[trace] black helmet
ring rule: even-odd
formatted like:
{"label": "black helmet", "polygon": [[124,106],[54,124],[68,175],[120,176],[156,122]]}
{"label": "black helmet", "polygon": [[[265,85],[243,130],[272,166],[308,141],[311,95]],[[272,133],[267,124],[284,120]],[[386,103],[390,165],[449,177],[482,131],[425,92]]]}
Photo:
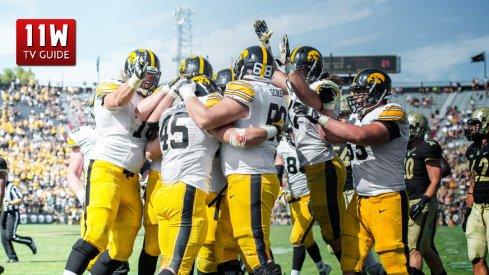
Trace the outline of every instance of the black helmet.
{"label": "black helmet", "polygon": [[[347,98],[349,105],[354,113],[364,112],[367,108],[375,105],[386,98],[391,92],[391,80],[388,74],[381,70],[372,68],[368,68],[361,71],[356,75],[350,87],[350,90],[352,95]],[[363,99],[361,102],[357,102],[357,98],[363,95]]]}
{"label": "black helmet", "polygon": [[228,83],[235,80],[233,71],[230,69],[223,69],[214,74],[213,79],[218,87],[224,92],[225,89],[227,84]]}
{"label": "black helmet", "polygon": [[298,70],[303,68],[307,69],[306,81],[311,82],[319,78],[323,70],[323,59],[321,53],[316,49],[312,47],[306,46],[300,46],[293,50],[290,57],[291,62],[295,65]]}
{"label": "black helmet", "polygon": [[251,46],[241,52],[239,58],[236,62],[234,68],[234,73],[237,79],[242,79],[246,75],[250,75],[258,77],[263,78],[271,79],[275,62],[272,55],[265,47],[261,46]]}
{"label": "black helmet", "polygon": [[151,50],[145,49],[139,49],[131,52],[125,62],[123,75],[126,80],[132,76],[136,62],[140,56],[146,54],[147,68],[147,74],[154,74],[154,76],[151,80],[147,80],[148,76],[143,80],[141,84],[140,89],[144,90],[142,95],[146,96],[153,92],[158,85],[161,73],[160,68],[160,62],[158,57]]}
{"label": "black helmet", "polygon": [[189,56],[181,62],[179,69],[179,75],[182,76],[186,76],[193,77],[199,75],[204,75],[210,78],[213,76],[213,69],[209,61],[204,58],[200,56]]}

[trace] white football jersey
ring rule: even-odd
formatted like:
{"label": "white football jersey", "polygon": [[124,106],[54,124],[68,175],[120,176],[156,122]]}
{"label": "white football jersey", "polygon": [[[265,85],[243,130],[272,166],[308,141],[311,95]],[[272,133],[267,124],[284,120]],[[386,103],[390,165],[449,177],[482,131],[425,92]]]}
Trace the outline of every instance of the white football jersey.
{"label": "white football jersey", "polygon": [[84,157],[83,170],[86,171],[89,163],[90,157],[90,153],[94,145],[97,140],[97,134],[93,127],[89,126],[81,126],[76,128],[68,135],[67,140],[68,146],[71,148],[79,147],[81,153]]}
{"label": "white football jersey", "polygon": [[[207,193],[209,192],[213,159],[220,145],[219,141],[205,131],[200,129],[189,116],[184,104],[181,103],[176,106],[169,109],[163,114],[160,120],[160,130],[159,132],[161,149],[163,153],[161,167],[162,180],[164,184],[172,184],[180,181],[200,189]],[[198,98],[203,102],[206,102],[208,96]]]}
{"label": "white football jersey", "polygon": [[97,87],[94,110],[96,123],[96,130],[99,138],[94,147],[91,159],[107,161],[132,172],[137,173],[144,163],[145,159],[144,149],[147,142],[146,134],[148,130],[146,123],[136,118],[135,111],[137,104],[144,98],[138,94],[136,92],[128,105],[112,110],[106,109],[103,105],[103,99],[105,95],[115,92],[123,83],[119,81],[102,82],[103,83]]}
{"label": "white football jersey", "polygon": [[[269,82],[239,80],[228,83],[223,96],[233,99],[246,105],[249,109],[249,116],[245,118],[241,118],[235,121],[234,125],[239,128],[260,127],[266,125],[270,125],[274,122],[282,121],[286,122],[287,117],[286,102],[283,96],[282,90],[274,86]],[[274,156],[280,137],[277,136],[255,147],[243,148],[234,147],[228,144],[223,144],[221,148],[221,155],[224,174],[228,176],[231,174],[256,174],[277,173],[274,164]]]}
{"label": "white football jersey", "polygon": [[[312,123],[306,117],[298,117],[294,111],[294,106],[298,104],[303,104],[294,93],[289,106],[289,116],[293,130],[297,152],[300,163],[302,167],[324,162],[331,160],[334,156],[334,152],[332,146],[325,141],[321,140],[317,125]],[[314,83],[310,85],[312,89],[319,84]]]}
{"label": "white football jersey", "polygon": [[400,137],[395,137],[385,144],[380,145],[366,146],[349,144],[350,152],[350,162],[352,167],[353,183],[355,192],[364,196],[375,196],[381,194],[400,191],[405,189],[404,174],[404,162],[409,136],[409,127],[403,107],[397,104],[390,103],[379,107],[368,113],[360,121],[354,113],[350,118],[350,123],[360,126],[368,125],[376,121],[394,121],[399,128]]}
{"label": "white football jersey", "polygon": [[284,161],[285,165],[285,170],[287,174],[288,188],[290,191],[292,197],[300,197],[304,195],[310,193],[307,184],[307,179],[304,173],[300,168],[300,164],[298,160],[296,149],[289,142],[288,143],[284,137],[277,148],[277,154]]}

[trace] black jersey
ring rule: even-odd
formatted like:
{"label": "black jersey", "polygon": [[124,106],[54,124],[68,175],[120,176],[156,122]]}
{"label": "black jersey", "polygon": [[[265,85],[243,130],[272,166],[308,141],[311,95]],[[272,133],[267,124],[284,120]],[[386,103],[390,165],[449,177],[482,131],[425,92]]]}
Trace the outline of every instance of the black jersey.
{"label": "black jersey", "polygon": [[473,194],[475,203],[489,203],[489,143],[486,143],[482,148],[480,142],[475,142],[470,145],[466,152],[466,156],[469,161],[470,165],[470,169],[472,176],[474,180],[474,185]]}
{"label": "black jersey", "polygon": [[334,151],[344,163],[346,170],[346,181],[344,187],[344,191],[353,190],[353,186],[352,169],[350,163],[350,153],[347,145],[345,144],[341,144],[343,145],[335,145],[334,147]]}
{"label": "black jersey", "polygon": [[440,160],[442,157],[442,152],[441,147],[437,141],[431,140],[420,142],[415,148],[414,148],[407,151],[405,162],[405,172],[404,177],[406,185],[406,190],[410,200],[422,198],[431,182],[426,168],[426,161],[433,160]]}

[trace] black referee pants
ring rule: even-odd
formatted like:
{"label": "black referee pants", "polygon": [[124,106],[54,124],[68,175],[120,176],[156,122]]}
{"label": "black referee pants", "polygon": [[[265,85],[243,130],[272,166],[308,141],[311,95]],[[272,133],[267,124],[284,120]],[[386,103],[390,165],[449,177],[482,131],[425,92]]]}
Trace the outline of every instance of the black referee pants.
{"label": "black referee pants", "polygon": [[1,225],[1,236],[2,244],[5,250],[5,252],[9,259],[18,259],[12,243],[13,242],[24,244],[30,247],[33,241],[31,237],[23,237],[16,234],[17,227],[19,223],[20,216],[18,211],[3,211],[0,217]]}

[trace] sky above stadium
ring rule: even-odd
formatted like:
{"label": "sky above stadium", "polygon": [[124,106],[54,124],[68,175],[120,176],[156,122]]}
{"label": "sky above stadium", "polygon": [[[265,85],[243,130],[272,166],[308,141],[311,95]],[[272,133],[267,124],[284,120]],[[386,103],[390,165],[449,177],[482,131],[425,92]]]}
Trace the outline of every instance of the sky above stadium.
{"label": "sky above stadium", "polygon": [[315,47],[325,55],[343,56],[360,55],[396,55],[401,57],[401,73],[392,75],[394,82],[399,85],[412,82],[451,81],[467,82],[476,76],[483,82],[484,74],[483,63],[471,63],[470,57],[485,51],[489,54],[489,19],[487,15],[489,0],[456,1],[452,0],[409,1],[393,0],[326,0],[322,1],[302,0],[260,0],[236,1],[214,0],[201,1],[113,0],[108,1],[0,0],[2,11],[0,15],[0,73],[6,68],[15,68],[15,21],[20,18],[74,18],[77,22],[77,65],[69,67],[30,67],[42,83],[60,83],[62,78],[65,85],[79,85],[84,81],[91,83],[97,80],[96,61],[100,54],[100,79],[116,78],[129,52],[140,47],[154,50],[162,64],[162,80],[169,80],[175,75],[176,65],[172,60],[176,53],[177,44],[174,11],[179,6],[192,9],[195,13],[192,17],[193,33],[193,54],[207,56],[216,71],[229,66],[233,58],[237,58],[243,49],[258,42],[252,26],[255,19],[265,19],[274,34],[271,41],[274,54],[278,55],[278,45],[283,34],[288,34],[291,46],[308,45]]}

